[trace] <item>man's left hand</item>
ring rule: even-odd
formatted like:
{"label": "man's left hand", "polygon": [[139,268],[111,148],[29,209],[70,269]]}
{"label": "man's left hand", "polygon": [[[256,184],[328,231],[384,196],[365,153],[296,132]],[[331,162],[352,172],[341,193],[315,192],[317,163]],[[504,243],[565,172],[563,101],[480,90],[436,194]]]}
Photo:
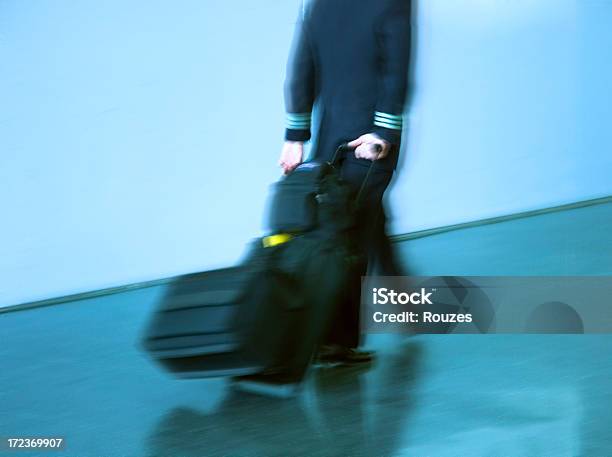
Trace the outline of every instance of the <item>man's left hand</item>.
{"label": "man's left hand", "polygon": [[[376,134],[368,133],[348,143],[349,147],[355,148],[355,157],[370,160],[372,161],[382,159],[388,155],[390,148],[390,143],[377,136]],[[376,145],[380,146],[380,152],[377,152]]]}

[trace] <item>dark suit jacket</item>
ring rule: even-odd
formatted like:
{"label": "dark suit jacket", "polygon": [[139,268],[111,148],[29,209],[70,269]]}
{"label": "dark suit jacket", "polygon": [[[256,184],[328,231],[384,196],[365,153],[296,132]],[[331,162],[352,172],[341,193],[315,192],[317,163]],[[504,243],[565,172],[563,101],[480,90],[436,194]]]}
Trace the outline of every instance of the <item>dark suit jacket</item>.
{"label": "dark suit jacket", "polygon": [[[287,115],[286,140],[305,141],[311,138],[311,114],[316,102],[320,122],[316,136],[315,157],[329,160],[338,145],[366,133],[374,132],[394,145],[391,154],[380,162],[379,168],[392,170],[396,166],[402,129],[402,116],[407,93],[408,71],[410,56],[410,0],[308,0],[303,4],[298,17],[285,83],[285,104]],[[350,155],[349,160],[361,161]]]}

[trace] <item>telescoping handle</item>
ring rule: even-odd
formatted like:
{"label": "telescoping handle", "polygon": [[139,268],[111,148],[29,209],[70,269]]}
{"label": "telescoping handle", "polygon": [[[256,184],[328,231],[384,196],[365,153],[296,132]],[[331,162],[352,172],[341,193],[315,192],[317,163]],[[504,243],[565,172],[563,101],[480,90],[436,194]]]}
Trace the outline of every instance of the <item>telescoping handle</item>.
{"label": "telescoping handle", "polygon": [[[365,176],[355,199],[355,204],[358,206],[361,200],[362,195],[364,191],[370,175],[374,168],[379,156],[371,163]],[[347,153],[355,150],[355,148],[348,145],[348,143],[342,143],[336,150],[332,159],[330,163],[333,166],[335,166],[337,162],[341,157]],[[378,155],[384,150],[380,144],[375,144],[374,147]]]}

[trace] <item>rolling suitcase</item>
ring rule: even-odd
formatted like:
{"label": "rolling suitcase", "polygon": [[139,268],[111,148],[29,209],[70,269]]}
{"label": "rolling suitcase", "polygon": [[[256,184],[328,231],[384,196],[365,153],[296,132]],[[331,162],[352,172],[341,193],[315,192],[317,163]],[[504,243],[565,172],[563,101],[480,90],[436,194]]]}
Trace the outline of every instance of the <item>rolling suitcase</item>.
{"label": "rolling suitcase", "polygon": [[[318,263],[326,250],[334,250],[336,259],[343,259],[335,246],[323,243],[316,237],[308,236],[297,237],[278,243],[279,238],[267,237],[254,242],[247,260],[240,266],[190,275],[180,278],[171,284],[145,329],[142,344],[146,352],[167,370],[180,377],[191,378],[247,375],[261,372],[282,374],[287,382],[299,382],[303,377],[321,334],[326,328],[333,309],[327,306],[331,298],[325,298],[336,292],[334,276],[324,274]],[[319,284],[317,289],[307,287],[314,283]]]}
{"label": "rolling suitcase", "polygon": [[147,325],[142,342],[145,351],[166,369],[181,377],[239,376],[260,373],[279,373],[289,382],[300,382],[317,347],[329,327],[336,310],[335,304],[342,300],[352,269],[360,260],[351,241],[350,230],[353,224],[348,188],[340,180],[333,164],[308,162],[277,183],[270,215],[271,235],[255,240],[246,259],[240,266],[189,275],[180,278],[170,285],[158,308]]}
{"label": "rolling suitcase", "polygon": [[274,271],[257,270],[249,266],[240,266],[190,275],[180,278],[170,286],[144,332],[143,345],[146,352],[166,369],[181,377],[210,377],[243,375],[259,372],[275,365],[287,334],[295,324],[296,310],[300,308],[296,302],[295,287],[291,279]]}

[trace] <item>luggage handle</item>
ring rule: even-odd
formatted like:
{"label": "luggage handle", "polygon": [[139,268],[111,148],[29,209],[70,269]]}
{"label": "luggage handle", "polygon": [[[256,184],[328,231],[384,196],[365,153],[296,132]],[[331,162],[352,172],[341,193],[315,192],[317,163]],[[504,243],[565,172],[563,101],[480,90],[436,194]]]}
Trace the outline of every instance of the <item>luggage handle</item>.
{"label": "luggage handle", "polygon": [[[345,153],[350,151],[354,151],[356,148],[348,145],[348,143],[341,143],[336,150],[330,162],[327,162],[334,167],[341,156]],[[379,144],[375,144],[375,150],[379,155],[382,151],[382,146]],[[378,157],[372,162],[371,167],[378,158]]]}
{"label": "luggage handle", "polygon": [[[371,174],[380,155],[383,149],[380,144],[376,144],[375,149],[378,155],[372,162],[370,165],[358,192],[355,201],[356,206],[359,204],[366,185]],[[353,151],[356,149],[354,147],[350,147],[347,143],[342,143],[336,150],[332,159],[329,163],[333,168],[339,159],[342,155],[349,151]]]}

